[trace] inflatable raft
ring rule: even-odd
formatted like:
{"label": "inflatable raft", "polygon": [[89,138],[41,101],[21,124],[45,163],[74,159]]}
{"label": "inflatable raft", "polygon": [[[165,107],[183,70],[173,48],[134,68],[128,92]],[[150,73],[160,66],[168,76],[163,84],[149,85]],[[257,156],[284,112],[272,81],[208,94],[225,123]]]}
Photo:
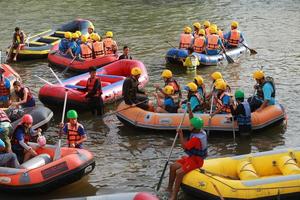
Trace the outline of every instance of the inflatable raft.
{"label": "inflatable raft", "polygon": [[194,170],[185,175],[182,184],[183,191],[194,199],[221,199],[222,196],[225,199],[300,199],[300,147],[297,148],[285,149],[270,151],[238,156],[205,160],[203,168]]}
{"label": "inflatable raft", "polygon": [[0,64],[0,65],[4,70],[3,76],[9,80],[11,85],[11,92],[13,92],[13,87],[12,87],[14,82],[17,80],[20,80],[21,79],[18,73],[12,68],[9,65],[5,64]]}
{"label": "inflatable raft", "polygon": [[157,197],[150,194],[146,192],[132,192],[130,193],[122,193],[114,194],[100,195],[88,197],[76,198],[76,200],[159,200]]}
{"label": "inflatable raft", "polygon": [[[184,114],[185,113],[157,113],[144,110],[138,107],[131,107],[122,102],[118,107],[119,112],[116,114],[118,118],[121,121],[134,126],[137,127],[149,129],[164,130],[176,130]],[[274,105],[266,107],[263,111],[259,112],[254,112],[251,114],[252,126],[252,130],[257,130],[262,129],[268,126],[285,119],[285,109],[279,104]],[[204,121],[204,129],[208,129],[212,131],[232,132],[234,126],[235,131],[238,131],[238,126],[236,121],[234,124],[227,118],[231,118],[231,114],[217,114],[211,119],[210,128],[209,125],[209,114],[199,114],[195,113],[194,116],[201,117]],[[186,115],[181,127],[185,130],[189,130],[190,124],[188,115]]]}
{"label": "inflatable raft", "polygon": [[[165,57],[167,64],[169,63],[172,64],[177,64],[182,65],[181,59],[185,59],[188,55],[188,53],[186,49],[185,49],[172,48],[168,50]],[[194,52],[193,55],[194,55],[199,59],[200,63],[200,65],[204,65],[208,66],[212,65],[216,65],[220,62],[224,60],[226,61],[226,58],[224,54],[212,55],[201,54],[199,53]],[[240,47],[232,49],[228,49],[226,52],[227,55],[234,59],[235,58],[239,57],[239,56],[247,51],[247,50],[244,46],[240,46]]]}
{"label": "inflatable raft", "polygon": [[95,162],[92,153],[84,149],[68,148],[64,147],[60,148],[61,156],[54,161],[56,146],[51,145],[47,145],[44,147],[40,147],[35,143],[30,143],[30,145],[39,155],[24,163],[22,165],[25,169],[20,169],[4,167],[0,167],[0,190],[7,192],[31,192],[29,193],[44,192],[74,182],[80,179],[91,172],[95,166]]}
{"label": "inflatable raft", "polygon": [[[28,42],[26,42],[25,46],[23,46],[18,55],[17,60],[29,60],[34,59],[47,58],[47,56],[50,50],[54,45],[59,43],[62,38],[64,38],[64,33],[68,31],[72,32],[81,31],[82,34],[87,34],[88,27],[93,23],[88,20],[80,19],[76,19],[76,20],[66,23],[57,28],[47,30],[38,34],[34,35],[30,37]],[[14,49],[12,56],[11,54],[11,58],[13,58],[15,51]],[[10,48],[11,47],[8,47],[7,52],[8,53]]]}
{"label": "inflatable raft", "polygon": [[109,55],[105,55],[102,57],[97,58],[89,60],[82,60],[76,59],[74,60],[61,54],[58,50],[59,46],[59,44],[57,44],[50,50],[54,53],[49,53],[48,58],[48,60],[51,66],[55,66],[65,68],[63,69],[67,68],[71,71],[80,72],[87,72],[90,66],[91,67],[101,67],[108,64],[118,60],[118,55],[113,54]]}
{"label": "inflatable raft", "polygon": [[[139,79],[140,83],[140,87],[144,87],[148,81],[148,76],[146,68],[142,62],[137,60],[131,60],[123,59],[125,60],[120,60],[105,66],[97,70],[97,77],[101,78],[102,92],[103,92],[102,96],[104,103],[109,103],[117,100],[122,98],[122,88],[124,80],[126,77],[130,76],[131,68],[138,67],[143,71]],[[68,97],[68,105],[83,108],[87,108],[88,104],[86,98],[85,99],[86,92],[82,91],[86,86],[87,80],[89,77],[89,73],[85,73],[65,80],[63,82],[64,87],[58,84],[52,85],[47,84],[42,87],[39,92],[39,98],[44,104],[51,105],[60,105],[64,102],[65,88],[69,88]]]}

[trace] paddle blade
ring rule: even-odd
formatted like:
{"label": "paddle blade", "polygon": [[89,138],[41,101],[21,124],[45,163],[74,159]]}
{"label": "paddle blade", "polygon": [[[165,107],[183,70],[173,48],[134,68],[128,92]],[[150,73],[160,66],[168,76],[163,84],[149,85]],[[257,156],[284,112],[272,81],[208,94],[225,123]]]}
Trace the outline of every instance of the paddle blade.
{"label": "paddle blade", "polygon": [[258,54],[256,53],[258,52],[253,49],[249,49],[250,51],[250,55],[253,55]]}
{"label": "paddle blade", "polygon": [[60,159],[61,157],[61,141],[59,138],[55,151],[54,158],[53,159],[54,161]]}
{"label": "paddle blade", "polygon": [[225,53],[225,55],[227,62],[231,64],[232,63],[234,63],[234,60],[229,56]]}

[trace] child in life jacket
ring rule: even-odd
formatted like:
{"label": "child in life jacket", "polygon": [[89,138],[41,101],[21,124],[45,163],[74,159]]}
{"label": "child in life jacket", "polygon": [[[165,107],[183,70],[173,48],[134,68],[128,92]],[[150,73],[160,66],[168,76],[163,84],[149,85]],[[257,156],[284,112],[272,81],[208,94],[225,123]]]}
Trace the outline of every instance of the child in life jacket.
{"label": "child in life jacket", "polygon": [[159,98],[157,93],[154,93],[155,96],[157,100],[158,106],[156,110],[156,112],[165,113],[177,113],[178,107],[178,102],[177,104],[172,96],[173,94],[174,96],[174,90],[173,86],[168,85],[163,88],[163,93],[165,96],[163,100],[160,98]]}

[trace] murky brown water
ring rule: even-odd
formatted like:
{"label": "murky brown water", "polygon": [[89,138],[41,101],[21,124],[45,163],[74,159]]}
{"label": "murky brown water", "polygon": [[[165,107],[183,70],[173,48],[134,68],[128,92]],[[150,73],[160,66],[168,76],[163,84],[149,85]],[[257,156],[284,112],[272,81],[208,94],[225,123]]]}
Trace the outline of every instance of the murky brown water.
{"label": "murky brown water", "polygon": [[[119,1],[60,1],[56,0],[48,1],[0,1],[0,17],[1,21],[0,36],[0,48],[5,49],[8,45],[15,26],[21,26],[24,31],[34,34],[78,17],[92,20],[100,34],[112,29],[121,48],[125,43],[130,46],[133,57],[144,62],[148,69],[151,80],[148,87],[151,92],[153,82],[160,82],[160,73],[165,67],[164,55],[171,46],[164,41],[168,41],[176,47],[179,35],[183,27],[198,20],[202,21],[207,19],[228,30],[231,20],[235,19],[240,22],[240,28],[245,34],[250,47],[255,48],[259,53],[255,56],[243,56],[240,60],[240,64],[232,66],[226,64],[198,69],[198,73],[202,75],[208,80],[209,74],[216,70],[221,71],[226,79],[234,88],[241,87],[250,95],[252,91],[253,82],[251,75],[258,65],[265,65],[264,71],[275,78],[277,89],[277,100],[285,106],[289,118],[286,132],[282,126],[277,126],[247,138],[237,138],[235,142],[230,136],[216,136],[209,138],[209,157],[227,156],[246,153],[270,150],[277,148],[298,146],[300,141],[298,135],[300,127],[298,120],[300,116],[299,102],[300,72],[300,27],[300,2],[296,0],[265,1],[251,0],[232,1],[228,0],[194,1],[139,1],[129,0],[123,3]],[[92,118],[90,113],[80,113],[80,121],[86,128],[89,134],[89,141],[85,144],[95,155],[97,165],[93,173],[81,181],[42,196],[27,196],[32,199],[59,198],[142,190],[153,191],[158,181],[171,146],[175,133],[167,133],[150,131],[146,132],[126,127],[113,115],[102,120]],[[47,60],[18,63],[12,65],[22,77],[25,83],[31,87],[36,95],[42,84],[34,75],[40,76],[48,80],[55,81],[51,73],[47,71]],[[179,70],[174,71],[181,84],[187,83],[191,77]],[[56,128],[49,128],[46,135],[52,142],[56,140]],[[182,155],[182,151],[178,144],[173,152],[172,161]],[[61,110],[56,110],[54,119],[51,124],[56,125],[61,117]],[[115,104],[108,106],[107,111],[115,109]],[[167,177],[163,185],[167,184]],[[55,71],[60,74],[60,70]]]}

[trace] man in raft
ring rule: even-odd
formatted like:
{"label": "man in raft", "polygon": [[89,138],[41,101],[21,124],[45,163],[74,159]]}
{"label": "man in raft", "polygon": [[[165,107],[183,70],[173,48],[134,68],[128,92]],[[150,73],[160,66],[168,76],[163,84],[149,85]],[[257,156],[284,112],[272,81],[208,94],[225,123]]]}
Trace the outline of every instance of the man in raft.
{"label": "man in raft", "polygon": [[244,41],[244,38],[243,33],[238,30],[238,22],[234,21],[231,24],[231,31],[230,31],[224,35],[224,39],[226,40],[225,46],[227,47],[225,48],[235,48],[239,46],[239,42],[240,43]]}
{"label": "man in raft", "polygon": [[[184,156],[171,165],[170,168],[169,181],[167,190],[171,193],[169,200],[176,200],[178,191],[179,191],[180,185],[185,174],[195,169],[201,168],[207,155],[207,137],[206,133],[202,128],[204,123],[202,119],[197,117],[194,117],[191,108],[190,103],[187,104],[191,126],[190,128],[191,132],[189,140],[184,139],[182,129],[178,130],[180,142],[182,147],[185,151],[188,156]],[[173,186],[175,181],[175,186]]]}
{"label": "man in raft", "polygon": [[3,73],[5,72],[3,68],[0,65],[0,107],[4,107],[7,108],[10,104],[10,90],[11,86],[10,82],[8,78],[4,77]]}
{"label": "man in raft", "polygon": [[26,87],[22,85],[20,81],[15,81],[13,84],[16,96],[18,101],[14,102],[12,102],[12,105],[18,108],[20,107],[24,108],[25,107],[34,107],[35,105],[35,100],[29,88]]}
{"label": "man in raft", "polygon": [[17,59],[18,54],[20,50],[25,44],[25,38],[26,36],[22,30],[21,31],[19,27],[16,27],[13,36],[12,46],[11,46],[9,51],[8,54],[7,58],[10,59],[11,55],[12,54],[14,49],[16,49],[16,51],[15,55],[13,59],[13,61],[16,61]]}

